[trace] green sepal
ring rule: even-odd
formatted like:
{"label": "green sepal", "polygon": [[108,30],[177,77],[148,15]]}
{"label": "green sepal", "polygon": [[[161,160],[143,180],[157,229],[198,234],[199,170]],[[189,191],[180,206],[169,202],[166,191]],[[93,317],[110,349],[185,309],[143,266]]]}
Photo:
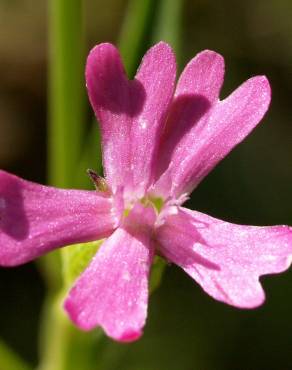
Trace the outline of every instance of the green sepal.
{"label": "green sepal", "polygon": [[165,260],[158,256],[155,256],[153,262],[151,269],[149,285],[149,288],[150,294],[154,292],[159,286],[161,282],[162,276],[164,272],[164,270],[167,264]]}
{"label": "green sepal", "polygon": [[[88,265],[98,250],[104,240],[94,241],[95,242],[83,243],[77,244],[66,247],[62,252],[62,268],[64,283],[65,291],[72,286],[75,281]],[[165,268],[167,264],[164,259],[158,256],[155,256],[152,264],[149,282],[149,289],[150,293],[156,290],[159,286],[161,282],[162,277]]]}
{"label": "green sepal", "polygon": [[68,247],[62,251],[62,260],[63,264],[62,268],[63,272],[64,284],[66,288],[71,286],[78,277],[85,269],[88,265],[95,254],[101,245],[104,239],[101,240],[85,243],[76,244]]}

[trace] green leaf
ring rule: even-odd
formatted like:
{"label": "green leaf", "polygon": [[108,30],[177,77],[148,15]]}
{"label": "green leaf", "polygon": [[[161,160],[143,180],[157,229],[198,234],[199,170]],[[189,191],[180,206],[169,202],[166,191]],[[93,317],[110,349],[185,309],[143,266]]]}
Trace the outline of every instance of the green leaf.
{"label": "green leaf", "polygon": [[66,251],[62,251],[63,273],[65,288],[69,288],[73,284],[76,279],[84,270],[88,265],[91,260],[96,253],[101,244],[102,244],[103,240],[78,244],[66,247]]}

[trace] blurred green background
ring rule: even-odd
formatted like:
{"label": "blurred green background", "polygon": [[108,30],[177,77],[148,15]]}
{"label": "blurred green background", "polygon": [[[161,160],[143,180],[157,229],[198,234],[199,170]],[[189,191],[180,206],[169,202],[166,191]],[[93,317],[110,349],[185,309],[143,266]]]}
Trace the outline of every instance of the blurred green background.
{"label": "blurred green background", "polygon": [[[271,82],[273,95],[271,107],[262,124],[208,176],[193,194],[188,206],[232,222],[257,225],[280,224],[292,224],[292,2],[288,0],[257,0],[235,1],[187,0],[183,2],[167,0],[168,7],[159,8],[155,0],[149,18],[149,29],[138,48],[141,55],[160,34],[172,41],[177,52],[180,72],[188,60],[203,49],[212,49],[222,54],[226,62],[226,75],[222,98],[252,75],[266,74]],[[185,274],[174,266],[167,266],[161,286],[150,298],[148,321],[143,338],[134,344],[124,345],[113,343],[108,339],[104,339],[102,355],[96,358],[96,369],[118,370],[292,370],[292,270],[280,275],[262,279],[268,298],[265,305],[253,311],[243,311],[229,307],[210,298]],[[0,0],[0,167],[31,180],[43,183],[47,183],[47,95],[48,1],[24,0]],[[35,264],[28,264],[17,269],[0,269],[0,337],[25,359],[34,365],[38,364],[39,322],[46,286]],[[86,54],[94,44],[104,41],[118,43],[129,5],[125,0],[86,0],[85,4]],[[171,9],[181,12],[180,17],[171,15]],[[164,20],[156,25],[157,13]],[[91,165],[85,163],[82,175],[86,179],[85,169]]]}

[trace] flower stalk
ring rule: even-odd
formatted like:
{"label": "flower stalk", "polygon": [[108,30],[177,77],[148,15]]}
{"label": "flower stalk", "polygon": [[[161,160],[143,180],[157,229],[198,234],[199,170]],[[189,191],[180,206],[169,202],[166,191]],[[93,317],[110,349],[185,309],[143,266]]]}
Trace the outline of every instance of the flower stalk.
{"label": "flower stalk", "polygon": [[49,173],[49,182],[55,186],[66,187],[72,187],[75,177],[79,175],[75,173],[76,163],[79,159],[82,145],[82,139],[84,132],[84,109],[85,99],[84,76],[84,65],[85,61],[84,50],[83,9],[82,0],[50,0],[49,17],[50,40],[49,49],[49,140],[48,151]]}
{"label": "flower stalk", "polygon": [[[85,58],[84,47],[83,0],[50,0],[49,5],[49,58],[48,69],[49,75],[48,79],[49,85],[48,104],[49,108],[48,127],[48,179],[50,184],[66,188],[71,187],[78,182],[76,170],[76,164],[81,156],[82,143],[84,134],[85,108],[84,68]],[[63,286],[61,268],[60,253],[56,252],[44,258],[42,269],[48,284],[48,295],[44,306],[41,329],[41,341],[40,345],[41,359],[39,370],[63,370],[76,368],[90,369],[90,365],[86,366],[86,358],[90,358],[89,353],[91,349],[87,342],[84,347],[84,334],[77,331],[63,314],[60,290]],[[92,339],[87,336],[86,342]]]}

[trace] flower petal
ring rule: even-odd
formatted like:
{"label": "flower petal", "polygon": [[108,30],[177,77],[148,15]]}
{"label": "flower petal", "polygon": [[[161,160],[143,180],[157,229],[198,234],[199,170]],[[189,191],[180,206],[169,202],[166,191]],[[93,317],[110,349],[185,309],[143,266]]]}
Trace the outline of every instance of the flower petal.
{"label": "flower petal", "polygon": [[160,251],[166,258],[180,266],[201,285],[204,290],[217,300],[242,308],[252,308],[261,304],[265,298],[263,290],[258,278],[263,275],[282,272],[289,267],[292,257],[292,228],[287,226],[272,226],[266,227],[246,226],[231,224],[194,211],[181,208],[175,212],[169,212],[164,224],[157,230],[157,237],[160,247]]}
{"label": "flower petal", "polygon": [[65,304],[65,308],[75,324],[85,330],[89,330],[99,325],[103,328],[106,334],[117,340],[126,342],[136,340],[142,333],[142,329],[145,323],[147,313],[148,291],[148,276],[153,257],[153,247],[151,243],[151,230],[155,217],[152,209],[136,206],[126,220],[126,224],[116,230],[109,239],[104,242],[88,268],[84,272],[71,290]]}
{"label": "flower petal", "polygon": [[[263,76],[258,76],[248,80],[223,101],[217,101],[218,94],[223,78],[223,60],[216,53],[212,54],[200,53],[198,59],[194,58],[194,65],[197,60],[198,73],[193,75],[194,82],[188,84],[183,75],[182,82],[178,87],[168,121],[159,156],[163,164],[157,177],[162,174],[163,170],[166,170],[155,186],[155,192],[164,195],[178,196],[186,192],[191,192],[199,183],[236,145],[242,141],[259,122],[267,110],[270,102],[271,94],[268,80]],[[205,61],[209,55],[210,70]],[[205,84],[203,83],[205,75],[206,80]],[[195,72],[195,68],[189,70]]]}
{"label": "flower petal", "polygon": [[120,56],[116,48],[110,44],[101,44],[95,47],[90,53],[87,61],[86,74],[87,86],[90,100],[101,126],[105,170],[107,179],[113,190],[122,185],[127,193],[133,193],[133,189],[138,197],[142,196],[153,176],[154,161],[161,132],[169,105],[172,98],[174,88],[176,67],[173,53],[168,45],[164,43],[159,43],[150,49],[144,57],[140,67],[134,80],[128,81],[123,68]]}
{"label": "flower petal", "polygon": [[63,190],[44,186],[29,182],[13,175],[0,170],[0,266],[13,266],[27,262],[49,251],[62,246],[75,243],[97,240],[109,235],[117,225],[118,221],[112,210],[112,201],[95,191]]}
{"label": "flower petal", "polygon": [[186,153],[185,143],[187,138],[193,142],[197,139],[193,137],[192,132],[193,127],[201,121],[205,122],[207,114],[212,106],[217,103],[224,76],[224,61],[223,57],[215,52],[209,50],[205,50],[197,55],[187,65],[181,75],[176,88],[175,95],[168,118],[165,131],[163,135],[160,147],[159,160],[159,166],[157,169],[156,178],[158,179],[169,166],[169,169],[160,181],[156,186],[156,193],[159,187],[159,192],[166,196],[170,191],[174,168],[177,172],[174,163],[182,162],[185,158]]}

